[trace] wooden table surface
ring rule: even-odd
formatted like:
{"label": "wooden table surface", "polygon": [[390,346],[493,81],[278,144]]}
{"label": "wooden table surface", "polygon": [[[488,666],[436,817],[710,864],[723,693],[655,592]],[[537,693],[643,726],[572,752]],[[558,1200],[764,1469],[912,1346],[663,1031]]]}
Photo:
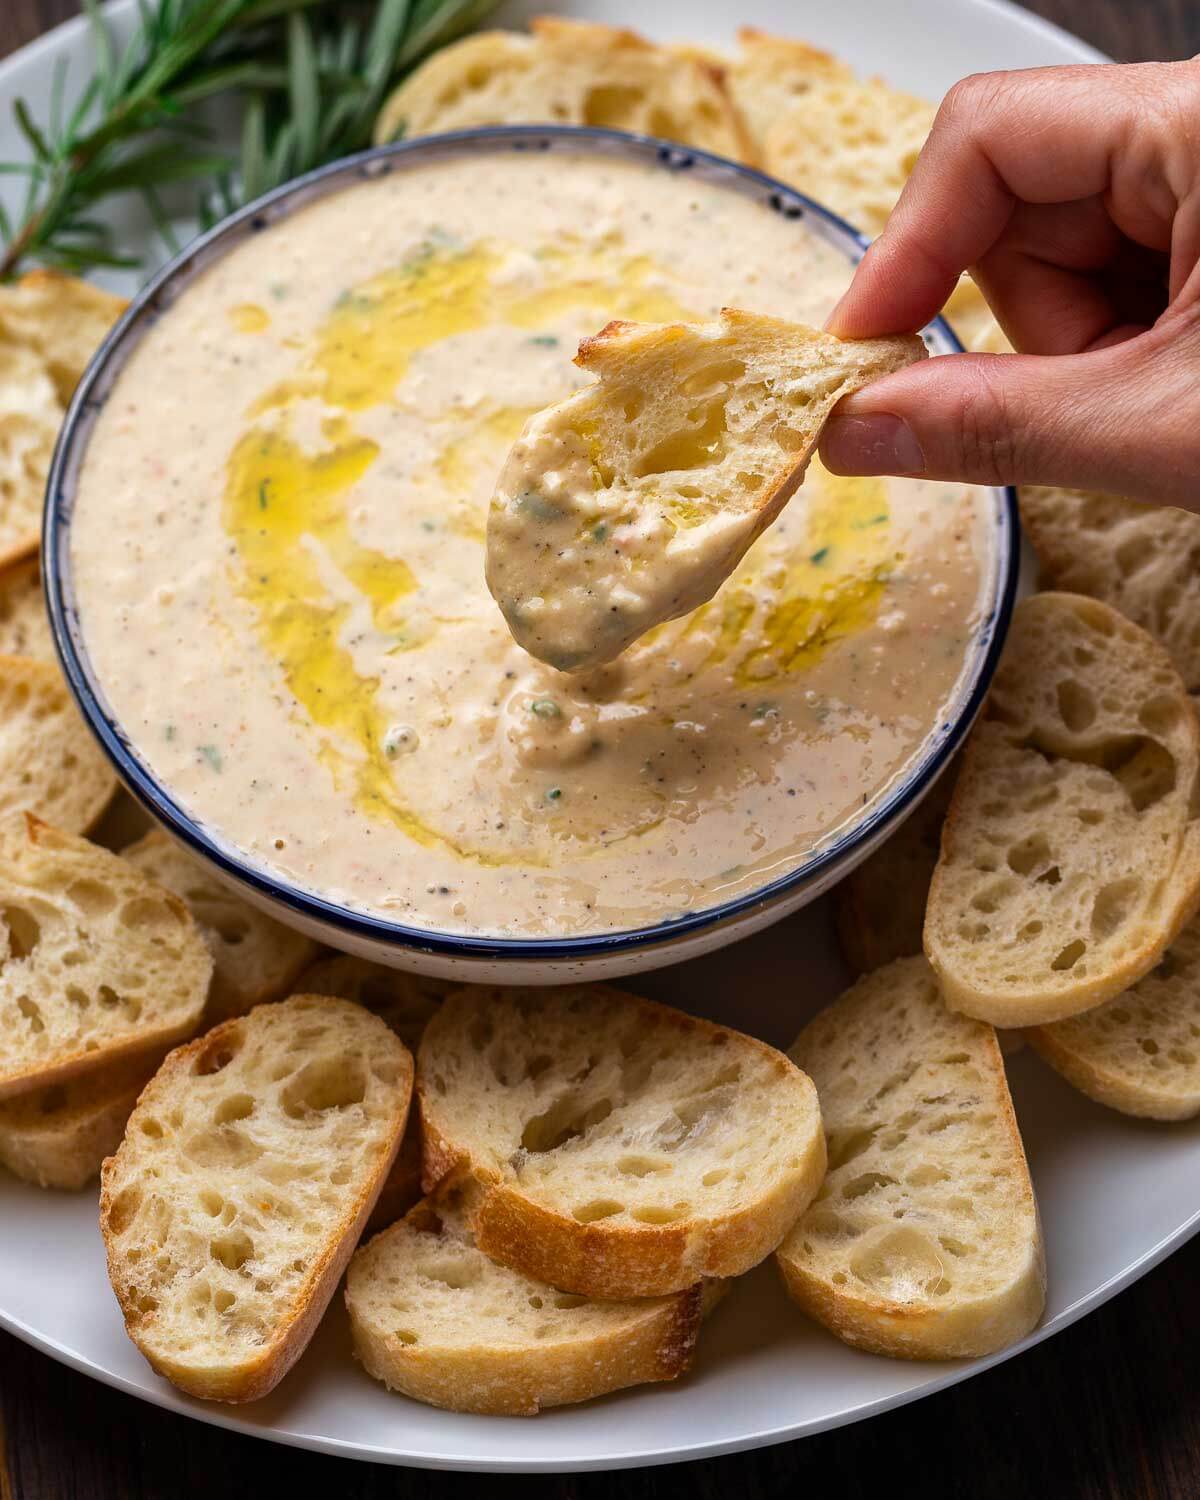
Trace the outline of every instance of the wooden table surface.
{"label": "wooden table surface", "polygon": [[[1200,1242],[1199,1237],[1138,1284],[1074,1327],[1005,1365],[894,1414],[800,1442],[704,1463],[602,1475],[504,1479],[432,1474],[327,1458],[245,1438],[157,1410],[72,1372],[0,1332],[0,1500],[215,1500],[322,1493],[334,1500],[360,1500],[402,1492],[419,1498],[471,1495],[485,1482],[491,1493],[585,1498],[613,1492],[639,1500],[693,1493],[705,1500],[732,1493],[853,1497],[875,1492],[984,1500],[1166,1497],[1200,1497]],[[1200,53],[1200,0],[1036,0],[1028,6],[1123,60],[1182,57]],[[0,0],[0,57],[78,10],[77,0]],[[1121,1204],[1114,1211],[1136,1214],[1137,1204]]]}

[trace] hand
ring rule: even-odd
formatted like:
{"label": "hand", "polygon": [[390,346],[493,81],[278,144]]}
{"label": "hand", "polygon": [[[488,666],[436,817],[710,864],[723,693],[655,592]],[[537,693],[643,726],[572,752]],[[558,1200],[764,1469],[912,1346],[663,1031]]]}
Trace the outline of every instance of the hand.
{"label": "hand", "polygon": [[1103,490],[1200,509],[1200,58],[1183,63],[1052,68],[969,77],[951,90],[888,226],[867,254],[827,326],[840,336],[861,337],[912,331],[927,323],[947,299],[963,269],[970,268],[1019,355],[948,355],[881,380],[841,403],[821,439],[821,459],[837,474],[913,474],[978,483],[1033,482]]}

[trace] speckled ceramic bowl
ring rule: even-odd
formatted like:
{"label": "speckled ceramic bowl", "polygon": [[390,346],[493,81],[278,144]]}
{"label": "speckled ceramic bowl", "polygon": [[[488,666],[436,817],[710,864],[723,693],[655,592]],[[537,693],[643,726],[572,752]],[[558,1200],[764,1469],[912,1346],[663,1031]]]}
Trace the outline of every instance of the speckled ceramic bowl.
{"label": "speckled ceramic bowl", "polygon": [[[790,873],[747,895],[646,928],[567,939],[468,937],[404,925],[346,908],[276,877],[243,855],[224,833],[196,821],[151,770],[109,705],[81,633],[71,566],[70,535],[78,474],[97,416],[125,362],[146,331],[192,281],[247,238],[357,180],[396,174],[433,161],[470,156],[484,160],[512,152],[586,153],[635,161],[660,172],[690,172],[711,184],[761,203],[837,248],[851,265],[861,256],[865,242],[851,227],[822,207],[759,173],[705,153],[611,131],[534,126],[484,129],[424,139],[375,150],[319,170],[251,205],[195,242],[150,282],[99,350],[74,398],[57,449],[48,487],[42,566],[58,652],[79,707],[128,788],[153,816],[259,907],[335,946],[390,964],[465,981],[528,983],[610,978],[696,956],[759,930],[809,902],[839,880],[910,813],[944,769],[981,707],[1007,627],[1017,583],[1019,555],[1015,494],[1005,488],[989,491],[994,538],[984,604],[956,699],[906,774],[856,823],[831,837]],[[939,320],[925,333],[932,353],[949,353],[961,348],[947,325]]]}

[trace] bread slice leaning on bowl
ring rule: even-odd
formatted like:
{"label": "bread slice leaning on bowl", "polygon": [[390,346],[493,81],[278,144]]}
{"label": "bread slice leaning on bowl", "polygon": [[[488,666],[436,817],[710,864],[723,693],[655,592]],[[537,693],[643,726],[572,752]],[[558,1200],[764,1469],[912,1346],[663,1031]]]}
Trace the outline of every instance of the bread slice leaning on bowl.
{"label": "bread slice leaning on bowl", "polygon": [[382,1021],[352,1003],[325,996],[302,995],[257,1008],[171,1053],[139,1099],[118,1152],[104,1163],[99,1214],[110,1276],[130,1337],[157,1372],[191,1395],[233,1402],[256,1400],[274,1387],[304,1351],[352,1254],[400,1144],[412,1091],[412,1056]]}
{"label": "bread slice leaning on bowl", "polygon": [[824,1142],[814,1086],[783,1054],[753,1038],[602,985],[551,990],[465,990],[449,997],[427,1027],[419,1052],[418,1085],[424,1143],[424,1184],[428,1192],[446,1179],[470,1174],[482,1188],[469,1213],[470,1227],[481,1252],[538,1281],[604,1300],[667,1295],[706,1279],[740,1275],[771,1252],[815,1193],[825,1168]]}

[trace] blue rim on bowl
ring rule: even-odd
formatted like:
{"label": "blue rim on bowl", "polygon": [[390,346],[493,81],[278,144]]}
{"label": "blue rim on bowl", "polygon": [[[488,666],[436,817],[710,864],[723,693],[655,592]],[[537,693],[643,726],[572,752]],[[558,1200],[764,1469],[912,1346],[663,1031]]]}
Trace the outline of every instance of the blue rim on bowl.
{"label": "blue rim on bowl", "polygon": [[[982,705],[1003,643],[1015,598],[1019,566],[1016,494],[1011,488],[993,491],[996,568],[992,593],[974,641],[975,660],[959,702],[909,769],[861,821],[835,836],[791,872],[733,900],[637,929],[564,938],[515,938],[450,934],[388,921],[338,905],[259,868],[187,813],[149,771],[108,706],[82,641],[69,552],[70,527],[82,458],[95,420],[137,339],[195,278],[242,240],[285,219],[307,205],[354,182],[448,157],[537,151],[615,156],[674,172],[687,171],[762,203],[775,212],[799,222],[857,262],[868,242],[847,223],[803,194],[751,169],[703,151],[617,131],[572,126],[507,126],[463,131],[376,148],[312,172],[252,203],[193,242],[150,281],[100,347],[74,395],[57,446],[48,481],[42,548],[42,568],[56,648],[76,702],[124,783],[158,821],[229,877],[298,914],[352,937],[409,951],[454,958],[568,961],[661,945],[769,907],[853,856],[919,801],[959,746]],[[935,352],[959,352],[963,348],[945,321],[938,318],[925,333]]]}

